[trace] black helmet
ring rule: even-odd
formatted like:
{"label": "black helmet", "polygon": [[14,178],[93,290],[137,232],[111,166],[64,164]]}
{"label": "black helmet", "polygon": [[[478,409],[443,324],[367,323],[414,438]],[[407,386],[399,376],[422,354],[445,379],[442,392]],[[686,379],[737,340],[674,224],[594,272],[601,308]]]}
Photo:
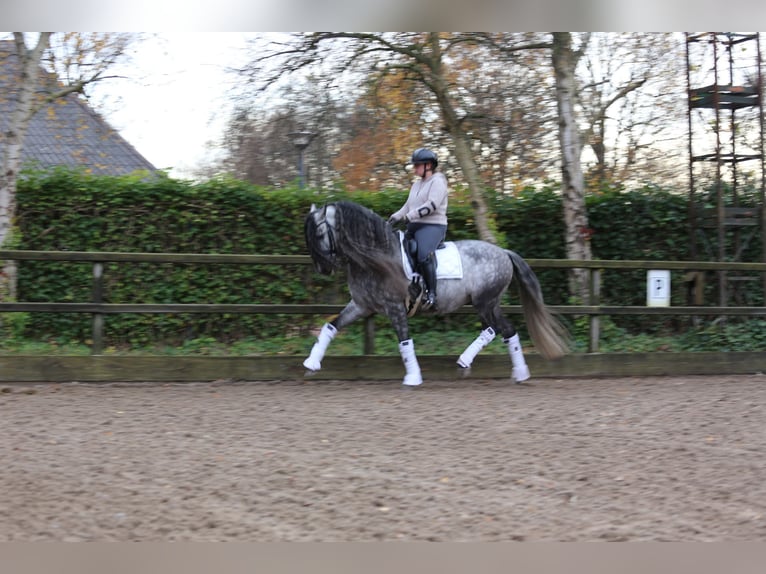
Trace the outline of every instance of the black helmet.
{"label": "black helmet", "polygon": [[424,148],[419,148],[414,151],[412,155],[411,163],[414,165],[425,163],[431,163],[433,168],[436,168],[438,164],[438,160],[436,155],[431,150]]}

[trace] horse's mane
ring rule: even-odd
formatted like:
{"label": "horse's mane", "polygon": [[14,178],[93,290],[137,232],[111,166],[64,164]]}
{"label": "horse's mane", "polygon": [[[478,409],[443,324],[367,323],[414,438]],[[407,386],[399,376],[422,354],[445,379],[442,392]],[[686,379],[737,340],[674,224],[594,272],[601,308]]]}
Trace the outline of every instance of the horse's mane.
{"label": "horse's mane", "polygon": [[336,210],[336,223],[335,227],[336,241],[342,254],[350,264],[382,275],[388,286],[403,296],[406,295],[408,283],[401,267],[401,258],[395,235],[383,219],[370,209],[350,201],[339,201],[334,203]]}

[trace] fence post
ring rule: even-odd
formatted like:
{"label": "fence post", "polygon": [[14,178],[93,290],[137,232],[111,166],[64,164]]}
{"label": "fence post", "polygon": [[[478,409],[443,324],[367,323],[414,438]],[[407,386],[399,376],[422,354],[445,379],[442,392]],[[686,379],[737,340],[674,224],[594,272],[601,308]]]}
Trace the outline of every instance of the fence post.
{"label": "fence post", "polygon": [[[104,317],[102,313],[93,313],[92,320],[92,341],[91,354],[98,355],[103,352],[103,335]],[[103,302],[103,262],[95,262],[93,265],[93,280],[92,299],[93,303],[99,304]]]}
{"label": "fence post", "polygon": [[[589,337],[588,352],[593,353],[598,352],[599,348],[600,328],[600,315],[589,314]],[[601,269],[589,269],[590,284],[589,295],[589,305],[594,306],[600,305],[600,289],[601,283],[600,279]]]}
{"label": "fence post", "polygon": [[372,315],[365,318],[364,323],[364,355],[373,355],[375,351],[375,316]]}

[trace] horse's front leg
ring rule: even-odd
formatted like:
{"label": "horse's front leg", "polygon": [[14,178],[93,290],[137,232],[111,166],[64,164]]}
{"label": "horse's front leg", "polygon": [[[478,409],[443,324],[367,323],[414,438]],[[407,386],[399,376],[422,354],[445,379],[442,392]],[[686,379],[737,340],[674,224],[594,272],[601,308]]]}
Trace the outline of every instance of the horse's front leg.
{"label": "horse's front leg", "polygon": [[393,327],[397,334],[399,342],[399,350],[405,367],[406,373],[402,383],[407,386],[417,386],[423,383],[421,372],[415,352],[413,340],[409,336],[409,329],[408,320],[404,305],[400,301],[389,305],[386,309],[386,314],[391,321]]}
{"label": "horse's front leg", "polygon": [[303,363],[304,367],[313,371],[317,371],[321,369],[321,362],[329,345],[339,330],[359,319],[370,315],[371,313],[358,305],[355,301],[351,300],[336,318],[332,321],[324,324],[320,332],[308,358]]}

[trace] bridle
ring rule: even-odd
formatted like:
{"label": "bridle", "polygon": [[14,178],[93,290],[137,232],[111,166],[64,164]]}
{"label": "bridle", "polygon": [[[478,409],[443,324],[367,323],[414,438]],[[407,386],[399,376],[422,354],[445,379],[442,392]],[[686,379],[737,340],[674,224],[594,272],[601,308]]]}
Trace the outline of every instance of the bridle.
{"label": "bridle", "polygon": [[[334,258],[337,254],[334,226],[335,224],[335,207],[332,203],[322,208],[322,218],[320,222],[315,220],[318,236],[320,230],[324,225],[325,229],[325,235],[328,246],[324,248],[324,237],[322,242],[319,242],[318,249],[326,258]],[[328,214],[328,209],[332,209]],[[328,219],[332,219],[331,223]]]}

